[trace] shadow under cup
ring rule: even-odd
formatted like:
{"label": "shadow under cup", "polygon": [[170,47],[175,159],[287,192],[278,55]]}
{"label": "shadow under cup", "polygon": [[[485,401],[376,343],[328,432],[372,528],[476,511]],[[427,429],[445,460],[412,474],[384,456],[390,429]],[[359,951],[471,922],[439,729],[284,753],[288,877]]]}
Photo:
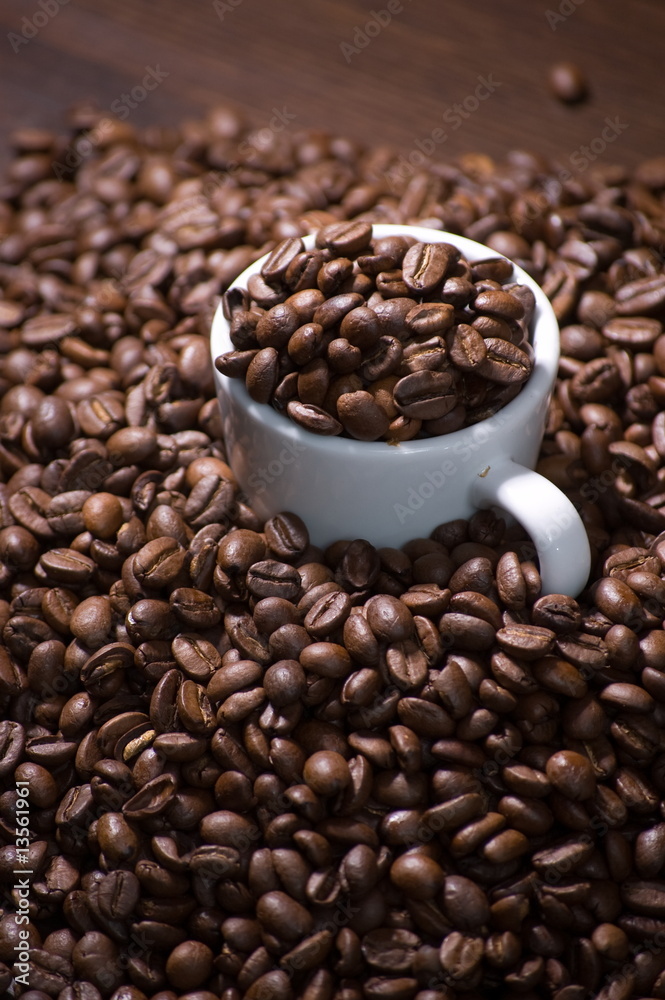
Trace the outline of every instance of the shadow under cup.
{"label": "shadow under cup", "polygon": [[[544,593],[564,593],[575,597],[586,583],[591,563],[587,535],[574,505],[554,485],[533,471],[542,441],[550,396],[555,382],[559,356],[559,329],[547,296],[526,272],[514,265],[514,280],[531,288],[536,299],[531,338],[534,350],[534,370],[519,394],[496,414],[481,422],[449,434],[390,445],[384,441],[362,442],[343,437],[324,437],[306,431],[271,406],[252,401],[241,379],[230,379],[215,370],[216,387],[221,409],[228,461],[252,508],[264,519],[286,510],[296,513],[306,522],[313,544],[323,547],[339,539],[364,538],[377,547],[399,547],[412,538],[427,537],[438,524],[457,518],[469,518],[476,510],[494,506],[519,521],[531,536],[540,565]],[[481,244],[453,234],[412,226],[374,225],[373,236],[408,235],[421,241],[453,243],[470,262],[497,255]],[[234,349],[220,304],[211,327],[212,358]],[[261,269],[264,257],[241,274],[231,287],[246,288],[249,277]],[[304,239],[307,249],[314,245],[313,235]]]}

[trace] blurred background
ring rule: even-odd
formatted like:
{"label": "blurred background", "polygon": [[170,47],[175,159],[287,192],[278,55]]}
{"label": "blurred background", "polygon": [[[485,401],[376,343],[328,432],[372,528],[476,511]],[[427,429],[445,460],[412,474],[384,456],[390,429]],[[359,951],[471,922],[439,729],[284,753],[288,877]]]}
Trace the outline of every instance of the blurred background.
{"label": "blurred background", "polygon": [[[501,158],[512,148],[532,149],[555,159],[574,173],[579,157],[629,166],[663,152],[663,40],[665,36],[665,4],[659,0],[310,0],[87,0],[0,0],[0,158],[7,163],[9,133],[20,125],[62,127],[67,107],[84,98],[133,125],[167,124],[202,115],[215,104],[230,102],[258,127],[277,128],[280,122],[329,131],[371,144],[390,144],[416,160],[419,154],[443,161],[473,150]],[[561,61],[576,63],[588,82],[588,98],[573,105],[554,98],[548,86],[548,68]]]}

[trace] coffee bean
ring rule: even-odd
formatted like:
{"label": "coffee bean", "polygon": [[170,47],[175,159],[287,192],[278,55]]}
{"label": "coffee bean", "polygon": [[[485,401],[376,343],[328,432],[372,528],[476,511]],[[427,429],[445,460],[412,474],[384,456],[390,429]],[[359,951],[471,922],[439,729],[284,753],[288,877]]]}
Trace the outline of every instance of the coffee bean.
{"label": "coffee bean", "polygon": [[306,615],[303,623],[310,635],[317,639],[325,639],[343,626],[349,615],[351,608],[351,601],[347,594],[336,589],[319,598],[310,608]]}
{"label": "coffee bean", "polygon": [[472,650],[488,650],[493,644],[498,634],[490,623],[478,618],[464,613],[454,612],[446,612],[439,621],[439,627],[444,644],[451,646],[456,645],[459,649]]}
{"label": "coffee bean", "polygon": [[122,863],[135,858],[138,852],[138,838],[121,813],[109,813],[102,814],[97,823],[97,838],[101,849],[112,862]]}
{"label": "coffee bean", "polygon": [[662,882],[632,880],[624,883],[621,889],[621,897],[624,904],[630,907],[634,912],[648,916],[657,916],[662,912],[661,908],[663,900],[663,889]]}
{"label": "coffee bean", "polygon": [[636,314],[658,312],[665,297],[665,284],[662,280],[662,276],[639,277],[634,281],[628,282],[618,289],[616,295],[616,311],[619,316],[632,316]]}
{"label": "coffee bean", "polygon": [[389,418],[385,412],[368,392],[361,391],[357,392],[342,394],[337,401],[337,414],[347,434],[355,439],[372,441],[384,436],[389,426]]}
{"label": "coffee bean", "polygon": [[562,660],[551,657],[545,657],[535,663],[532,669],[534,677],[543,688],[578,699],[583,698],[587,691],[587,685],[582,675],[576,668]]}
{"label": "coffee bean", "polygon": [[111,920],[126,919],[132,914],[140,896],[140,883],[132,872],[121,870],[117,870],[106,875],[99,884],[99,889],[97,898],[101,912]]}
{"label": "coffee bean", "polygon": [[504,385],[522,383],[528,379],[533,368],[533,364],[528,355],[519,348],[507,341],[499,338],[487,337],[484,341],[486,356],[477,366],[477,372],[492,382]]}
{"label": "coffee bean", "polygon": [[397,642],[410,638],[413,634],[414,628],[413,617],[402,601],[390,597],[386,595],[380,595],[369,600],[366,605],[366,614],[368,624],[378,641]]}
{"label": "coffee bean", "polygon": [[425,420],[436,419],[449,413],[457,403],[453,377],[447,372],[440,372],[421,370],[402,378],[395,387],[394,394],[398,410],[405,416]]}
{"label": "coffee bean", "polygon": [[479,967],[484,949],[483,938],[466,936],[458,931],[453,931],[446,936],[441,945],[440,954],[440,962],[444,972],[450,978],[451,982],[470,979]]}
{"label": "coffee bean", "polygon": [[342,433],[342,424],[320,407],[291,400],[287,405],[287,413],[296,424],[311,432],[331,436]]}
{"label": "coffee bean", "polygon": [[[379,322],[375,313],[362,303],[358,304],[354,298],[352,308],[346,312],[341,319],[339,330],[341,337],[351,345],[363,352],[376,347],[379,342],[380,336]],[[328,301],[337,306],[337,312],[351,301],[349,296],[340,295]],[[331,316],[332,306],[328,307]]]}
{"label": "coffee bean", "polygon": [[588,92],[588,85],[584,73],[575,63],[557,63],[550,68],[548,80],[550,89],[555,97],[563,103],[576,103],[585,99]]}
{"label": "coffee bean", "polygon": [[639,875],[647,879],[655,877],[659,874],[665,862],[665,824],[660,823],[649,830],[643,830],[638,836],[635,843],[635,866]]}
{"label": "coffee bean", "polygon": [[350,775],[348,765],[344,758],[338,753],[331,751],[321,751],[314,754],[306,761],[303,772],[304,781],[318,794],[325,796],[334,795],[343,790],[350,781]]}
{"label": "coffee bean", "polygon": [[450,267],[457,259],[459,255],[457,250],[449,244],[425,244],[415,243],[406,253],[402,262],[402,271],[405,284],[411,293],[419,297],[430,293],[443,282],[445,276]]}
{"label": "coffee bean", "polygon": [[461,876],[449,876],[445,878],[443,891],[444,901],[444,911],[453,922],[463,930],[473,930],[487,923],[489,919],[489,907],[487,899],[482,890],[470,880]]}
{"label": "coffee bean", "polygon": [[482,291],[474,298],[474,306],[480,313],[488,313],[492,316],[506,321],[522,319],[524,315],[524,308],[519,298],[506,291],[492,289]]}
{"label": "coffee bean", "polygon": [[641,714],[653,712],[655,704],[651,696],[639,686],[632,684],[618,682],[607,685],[599,695],[599,700],[603,705]]}
{"label": "coffee bean", "polygon": [[40,565],[49,578],[72,587],[82,586],[88,582],[96,568],[92,559],[72,549],[64,548],[55,548],[43,554],[39,561]]}
{"label": "coffee bean", "polygon": [[165,970],[170,984],[180,990],[191,991],[204,984],[212,971],[213,953],[209,947],[200,941],[188,940],[177,945],[171,952],[166,962]]}
{"label": "coffee bean", "polygon": [[579,606],[573,599],[564,595],[548,595],[537,600],[533,605],[532,618],[534,624],[543,627],[548,628],[557,633],[565,633],[573,630],[580,625],[582,618]]}
{"label": "coffee bean", "polygon": [[303,669],[296,660],[282,660],[274,662],[267,670],[263,678],[263,684],[266,695],[276,707],[293,704],[306,692],[306,677]]}
{"label": "coffee bean", "polygon": [[487,359],[487,345],[480,333],[471,326],[462,323],[457,325],[447,339],[448,353],[450,359],[455,366],[463,371],[474,371]]}
{"label": "coffee bean", "polygon": [[261,274],[267,283],[278,287],[284,280],[289,266],[297,255],[305,249],[301,239],[297,237],[293,237],[281,241],[269,255],[261,269]]}
{"label": "coffee bean", "polygon": [[440,889],[444,880],[444,875],[443,871],[436,861],[423,854],[411,854],[407,852],[399,857],[393,864],[390,870],[390,880],[410,899],[432,899]]}
{"label": "coffee bean", "polygon": [[[364,299],[359,293],[349,292],[339,294],[320,303],[315,310],[311,319],[316,324],[320,325],[325,332],[339,325],[341,335],[354,344],[353,336],[348,335],[358,327],[359,336],[364,337],[369,336],[373,342],[376,336],[375,318],[370,310],[366,309]],[[363,309],[359,317],[354,316],[343,326],[345,318],[357,309]]]}
{"label": "coffee bean", "polygon": [[426,656],[416,643],[410,640],[391,644],[386,651],[386,663],[390,679],[403,691],[418,688],[426,681],[428,673],[428,665]]}
{"label": "coffee bean", "polygon": [[281,891],[271,891],[261,896],[257,903],[256,911],[257,917],[264,929],[275,936],[278,940],[289,942],[301,939],[310,933],[312,926],[312,917],[304,907]]}
{"label": "coffee bean", "polygon": [[317,246],[326,247],[339,255],[355,255],[369,248],[372,234],[371,224],[359,222],[354,223],[341,223],[328,226],[321,230],[317,236]]}
{"label": "coffee bean", "polygon": [[256,598],[277,597],[290,601],[297,599],[301,588],[300,576],[297,570],[288,564],[273,560],[264,560],[252,564],[247,571],[247,586],[251,594]]}
{"label": "coffee bean", "polygon": [[85,529],[91,532],[96,538],[109,539],[114,537],[124,520],[123,510],[118,498],[108,493],[97,493],[88,497],[83,504],[82,512]]}
{"label": "coffee bean", "polygon": [[595,789],[595,776],[593,766],[588,758],[572,751],[558,751],[548,759],[546,767],[546,775],[555,788],[568,798],[574,801],[582,801],[591,797]]}
{"label": "coffee bean", "polygon": [[599,953],[611,960],[620,961],[626,957],[629,949],[629,942],[627,936],[620,928],[613,924],[605,923],[596,927],[592,935],[592,942]]}
{"label": "coffee bean", "polygon": [[604,578],[595,585],[593,592],[594,599],[600,610],[613,622],[630,625],[641,620],[642,611],[639,599],[633,590],[619,579]]}
{"label": "coffee bean", "polygon": [[267,346],[257,351],[246,369],[246,383],[249,396],[258,403],[265,403],[269,402],[276,387],[278,379],[278,355],[274,346]]}
{"label": "coffee bean", "polygon": [[304,669],[321,677],[342,678],[348,676],[352,666],[349,654],[343,647],[336,643],[320,641],[309,645],[300,654],[300,662]]}
{"label": "coffee bean", "polygon": [[544,627],[529,625],[506,625],[496,633],[496,639],[503,649],[509,653],[530,661],[546,654],[551,650],[554,640],[554,633]]}

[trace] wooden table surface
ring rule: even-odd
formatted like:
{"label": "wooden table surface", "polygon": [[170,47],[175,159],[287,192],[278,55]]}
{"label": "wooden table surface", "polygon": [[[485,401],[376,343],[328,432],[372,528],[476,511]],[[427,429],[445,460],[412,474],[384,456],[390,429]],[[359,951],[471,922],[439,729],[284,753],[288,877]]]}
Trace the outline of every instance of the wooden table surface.
{"label": "wooden table surface", "polygon": [[[373,144],[387,143],[411,154],[419,152],[448,160],[471,150],[501,158],[512,147],[539,150],[574,171],[586,146],[599,161],[633,165],[644,157],[665,154],[662,45],[665,38],[665,3],[658,0],[328,0],[45,0],[0,0],[0,159],[7,162],[10,130],[23,124],[61,127],[68,105],[86,98],[140,126],[202,116],[207,108],[224,100],[245,111],[254,125],[323,129]],[[591,99],[579,106],[563,106],[548,94],[547,71],[553,61],[572,60],[587,68]]]}

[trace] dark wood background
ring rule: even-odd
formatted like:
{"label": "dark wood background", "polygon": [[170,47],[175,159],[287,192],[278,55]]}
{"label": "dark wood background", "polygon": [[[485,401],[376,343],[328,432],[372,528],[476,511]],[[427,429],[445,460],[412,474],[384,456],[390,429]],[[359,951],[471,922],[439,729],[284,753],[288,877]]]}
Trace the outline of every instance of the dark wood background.
{"label": "dark wood background", "polygon": [[[365,47],[344,55],[341,45],[365,40],[357,33],[372,19],[372,11],[386,10],[388,0],[216,0],[128,0],[0,0],[0,158],[7,162],[10,130],[22,124],[61,127],[67,106],[82,99],[93,99],[104,111],[140,84],[149,66],[169,75],[130,112],[129,120],[139,125],[168,123],[202,115],[212,105],[226,101],[245,111],[255,126],[268,125],[276,107],[287,112],[295,126],[332,131],[371,143],[387,143],[408,152],[438,128],[446,128],[447,139],[436,144],[433,158],[448,159],[472,150],[500,158],[511,148],[533,148],[568,166],[571,154],[600,135],[609,117],[627,127],[599,156],[600,161],[633,165],[642,158],[665,153],[663,91],[664,0],[400,0],[392,0],[393,9],[402,7]],[[573,60],[587,69],[591,90],[590,101],[575,107],[562,106],[547,93],[547,70],[552,61]],[[492,94],[454,130],[444,122],[445,111],[474,93],[480,75],[498,84]]]}

